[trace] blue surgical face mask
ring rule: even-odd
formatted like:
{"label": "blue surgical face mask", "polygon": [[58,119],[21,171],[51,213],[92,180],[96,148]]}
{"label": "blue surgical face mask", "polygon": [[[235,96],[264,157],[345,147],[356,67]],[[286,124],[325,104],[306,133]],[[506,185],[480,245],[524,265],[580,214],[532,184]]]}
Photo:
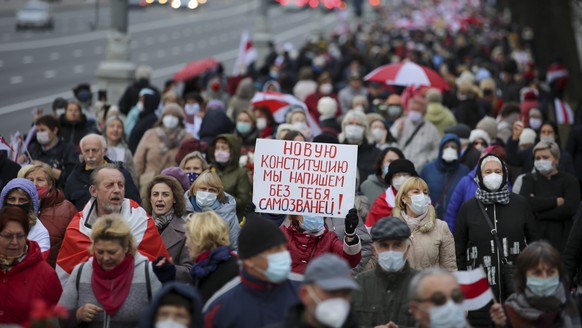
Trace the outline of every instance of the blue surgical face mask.
{"label": "blue surgical face mask", "polygon": [[558,274],[554,277],[545,278],[531,277],[527,277],[526,286],[531,292],[537,296],[541,297],[545,297],[554,295],[558,288],[560,282]]}
{"label": "blue surgical face mask", "polygon": [[382,169],[383,169],[383,175],[385,176],[389,171],[389,164],[385,164],[387,165],[384,165]]}
{"label": "blue surgical face mask", "polygon": [[239,133],[245,135],[251,132],[252,127],[251,123],[245,122],[237,122],[236,124],[236,128]]}
{"label": "blue surgical face mask", "polygon": [[207,208],[212,207],[217,200],[217,195],[216,193],[201,191],[197,191],[196,194],[196,204],[202,208]]}
{"label": "blue surgical face mask", "polygon": [[274,253],[267,256],[268,265],[267,269],[261,272],[272,282],[275,283],[280,283],[287,279],[288,276],[291,271],[291,266],[292,262],[291,257],[289,251],[281,251],[283,252]]}
{"label": "blue surgical face mask", "polygon": [[396,251],[387,251],[378,253],[378,263],[382,269],[388,272],[396,272],[401,270],[404,266],[406,261],[404,258],[404,252]]}
{"label": "blue surgical face mask", "polygon": [[324,220],[322,217],[305,215],[304,217],[303,215],[303,223],[300,224],[300,227],[307,232],[315,234],[318,233],[324,229]]}
{"label": "blue surgical face mask", "polygon": [[467,325],[464,311],[460,304],[458,304],[449,299],[445,304],[441,306],[437,306],[430,308],[429,312],[430,320],[430,326],[435,328],[439,327],[462,328],[466,327]]}

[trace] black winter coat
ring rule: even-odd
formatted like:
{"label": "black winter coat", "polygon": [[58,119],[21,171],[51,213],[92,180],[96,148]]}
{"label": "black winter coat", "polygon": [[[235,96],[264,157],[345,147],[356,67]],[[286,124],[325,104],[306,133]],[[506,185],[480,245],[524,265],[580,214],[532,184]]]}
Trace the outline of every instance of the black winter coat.
{"label": "black winter coat", "polygon": [[479,106],[476,99],[471,98],[460,101],[457,107],[453,111],[456,119],[458,123],[462,123],[468,125],[471,129],[475,129],[477,124],[486,114],[479,112]]}
{"label": "black winter coat", "polygon": [[5,185],[11,180],[17,177],[18,171],[20,170],[21,166],[17,163],[9,159],[7,155],[6,151],[0,151],[0,189]]}
{"label": "black winter coat", "polygon": [[81,120],[77,122],[71,122],[65,119],[64,113],[60,118],[61,129],[60,130],[60,136],[63,141],[72,143],[75,146],[79,145],[79,141],[88,134],[93,133],[99,133],[94,122],[96,121],[88,120],[84,114],[81,115]]}
{"label": "black winter coat", "polygon": [[[89,191],[90,181],[90,176],[93,170],[85,170],[86,162],[81,162],[75,166],[71,174],[67,180],[64,191],[66,199],[73,203],[80,212],[91,198],[91,195]],[[138,189],[134,183],[130,173],[123,167],[122,163],[118,162],[119,168],[125,179],[125,197],[133,200],[140,204],[141,204],[141,200]],[[105,157],[107,163],[113,162],[106,157]]]}
{"label": "black winter coat", "polygon": [[[510,193],[510,201],[508,205],[497,204],[489,205],[483,205],[488,215],[491,225],[495,226],[494,219],[497,218],[497,228],[498,236],[503,246],[502,258],[497,256],[498,248],[491,233],[491,229],[484,217],[475,197],[471,198],[461,206],[457,219],[454,235],[458,270],[469,270],[483,266],[491,287],[497,300],[503,302],[507,296],[500,283],[503,278],[499,271],[501,259],[506,256],[509,262],[515,264],[519,254],[526,246],[526,242],[530,243],[537,239],[532,212],[528,203],[523,197]],[[489,327],[490,322],[488,306],[478,310],[469,312],[469,321],[473,327]]]}
{"label": "black winter coat", "polygon": [[55,146],[48,150],[44,150],[42,146],[36,141],[31,142],[28,148],[32,160],[37,160],[47,164],[52,167],[61,170],[62,172],[57,184],[60,189],[63,189],[68,178],[74,168],[79,162],[79,154],[76,146],[62,140],[60,140]]}
{"label": "black winter coat", "polygon": [[[549,179],[535,171],[524,176],[520,194],[528,200],[536,220],[536,226],[540,238],[546,240],[560,252],[562,252],[571,230],[573,222],[572,218],[576,212],[580,198],[580,191],[575,177],[567,173],[559,172]],[[564,197],[564,205],[557,207],[557,197]]]}
{"label": "black winter coat", "polygon": [[[578,180],[582,183],[582,125],[574,126],[570,132],[566,145],[566,150],[572,157],[575,169],[575,173]],[[579,111],[582,112],[582,110]]]}
{"label": "black winter coat", "polygon": [[210,273],[207,277],[198,280],[193,277],[195,280],[194,284],[197,288],[202,298],[203,303],[206,303],[214,294],[218,290],[231,280],[239,275],[240,270],[236,256],[231,256],[228,260],[219,264],[214,272]]}

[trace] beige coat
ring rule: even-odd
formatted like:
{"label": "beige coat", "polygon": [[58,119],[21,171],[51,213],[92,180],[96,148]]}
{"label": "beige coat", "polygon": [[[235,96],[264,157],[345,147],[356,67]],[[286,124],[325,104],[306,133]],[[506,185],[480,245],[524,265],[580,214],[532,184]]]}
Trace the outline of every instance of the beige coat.
{"label": "beige coat", "polygon": [[434,208],[430,206],[428,215],[421,221],[420,225],[413,230],[410,237],[411,245],[408,256],[408,262],[413,269],[420,270],[433,267],[439,267],[448,271],[457,271],[454,238],[448,227],[447,223],[436,218]]}
{"label": "beige coat", "polygon": [[135,171],[139,181],[140,191],[143,191],[149,182],[150,181],[165,168],[178,165],[175,162],[175,156],[182,141],[191,138],[193,138],[191,134],[185,133],[181,140],[177,142],[176,146],[164,152],[161,148],[162,142],[156,131],[155,127],[146,131],[139,144],[134,155]]}

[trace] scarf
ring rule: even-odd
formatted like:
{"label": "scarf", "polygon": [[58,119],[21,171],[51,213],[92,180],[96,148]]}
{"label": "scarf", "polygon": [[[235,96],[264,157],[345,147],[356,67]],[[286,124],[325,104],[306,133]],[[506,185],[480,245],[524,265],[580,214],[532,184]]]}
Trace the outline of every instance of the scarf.
{"label": "scarf", "polygon": [[0,254],[0,268],[3,272],[7,272],[9,271],[16,265],[24,260],[28,251],[28,245],[25,245],[25,247],[23,253],[15,257],[7,256]]}
{"label": "scarf", "polygon": [[557,312],[559,318],[558,327],[580,327],[581,323],[576,308],[576,304],[567,298],[566,292],[563,284],[560,284],[554,295],[546,297],[539,297],[533,294],[527,287],[523,293],[514,293],[507,298],[506,304],[516,311],[518,315],[524,319],[531,321],[537,321],[543,315],[553,312]]}
{"label": "scarf", "polygon": [[194,278],[201,279],[206,277],[212,273],[217,269],[218,265],[229,260],[232,255],[229,248],[226,246],[221,246],[214,249],[203,253],[197,257],[196,262],[192,267],[190,271],[191,274]]}
{"label": "scarf", "polygon": [[172,220],[174,216],[174,209],[173,207],[165,214],[161,215],[157,215],[152,213],[152,216],[155,222],[155,224],[159,232],[161,233],[167,226]]}
{"label": "scarf", "polygon": [[431,231],[435,227],[436,215],[432,206],[429,206],[427,212],[417,217],[411,217],[407,215],[404,211],[400,211],[400,216],[405,222],[413,233],[416,229],[422,233],[426,233]]}
{"label": "scarf", "polygon": [[165,154],[170,150],[175,148],[179,146],[185,134],[185,130],[181,128],[177,128],[172,131],[167,131],[161,127],[157,127],[155,131],[161,142],[159,146],[160,152],[161,154]]}
{"label": "scarf", "polygon": [[91,283],[93,291],[97,300],[103,305],[104,309],[109,316],[114,316],[127,298],[132,282],[134,274],[135,262],[133,255],[127,254],[122,262],[116,267],[108,271],[103,270],[98,263],[94,256],[92,265],[93,271]]}
{"label": "scarf", "polygon": [[[510,202],[509,196],[510,194],[506,184],[500,190],[492,192],[485,191],[479,187],[476,192],[475,197],[484,204],[489,205],[496,203],[506,205]],[[474,180],[479,186],[479,180],[476,174]]]}

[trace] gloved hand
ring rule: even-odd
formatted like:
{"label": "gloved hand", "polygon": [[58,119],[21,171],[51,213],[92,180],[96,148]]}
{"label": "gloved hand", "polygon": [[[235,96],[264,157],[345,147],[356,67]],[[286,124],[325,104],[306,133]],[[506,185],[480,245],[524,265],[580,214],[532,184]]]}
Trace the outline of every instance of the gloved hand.
{"label": "gloved hand", "polygon": [[354,235],[357,227],[358,225],[359,218],[357,214],[357,210],[355,208],[351,208],[345,218],[345,234],[348,235]]}
{"label": "gloved hand", "polygon": [[175,280],[176,272],[176,268],[171,258],[169,259],[160,255],[157,259],[153,261],[153,270],[159,281],[163,283]]}

